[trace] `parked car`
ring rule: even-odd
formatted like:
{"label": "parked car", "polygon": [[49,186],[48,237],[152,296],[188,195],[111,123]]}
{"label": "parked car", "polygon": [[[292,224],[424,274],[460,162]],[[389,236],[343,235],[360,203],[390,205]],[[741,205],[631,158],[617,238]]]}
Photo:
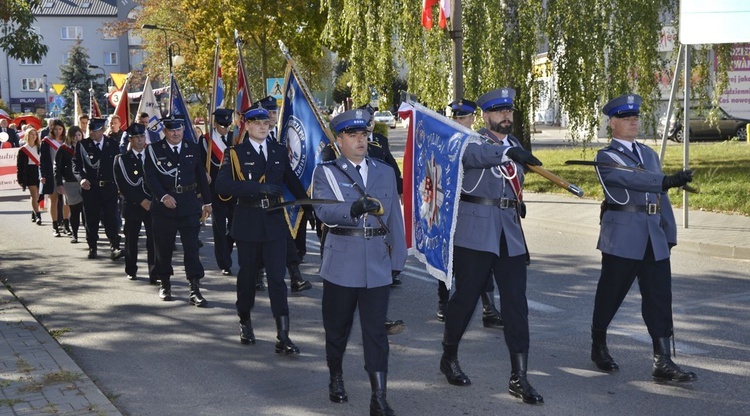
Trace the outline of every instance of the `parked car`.
{"label": "parked car", "polygon": [[396,127],[396,120],[393,114],[389,111],[378,111],[374,113],[374,118],[376,122],[384,123],[385,124],[392,129]]}
{"label": "parked car", "polygon": [[[738,136],[742,141],[746,138],[747,130],[747,126],[750,120],[736,117],[729,115],[723,108],[718,108],[719,113],[718,118],[714,124],[713,124],[706,119],[711,109],[694,107],[690,109],[690,140],[723,139],[730,139]],[[677,142],[682,142],[684,136],[682,119],[683,113],[681,110],[675,112],[672,116],[668,138]],[[666,115],[660,121],[658,132],[661,136],[666,122]]]}

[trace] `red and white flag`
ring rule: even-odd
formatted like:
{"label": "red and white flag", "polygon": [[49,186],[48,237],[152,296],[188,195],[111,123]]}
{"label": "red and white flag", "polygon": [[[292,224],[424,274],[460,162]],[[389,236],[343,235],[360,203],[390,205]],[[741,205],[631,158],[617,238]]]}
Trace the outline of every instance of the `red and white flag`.
{"label": "red and white flag", "polygon": [[439,18],[438,23],[441,29],[445,29],[447,26],[447,19],[450,18],[451,0],[424,0],[423,3],[422,19],[421,24],[427,29],[431,29],[433,26],[433,22],[432,7],[439,3]]}

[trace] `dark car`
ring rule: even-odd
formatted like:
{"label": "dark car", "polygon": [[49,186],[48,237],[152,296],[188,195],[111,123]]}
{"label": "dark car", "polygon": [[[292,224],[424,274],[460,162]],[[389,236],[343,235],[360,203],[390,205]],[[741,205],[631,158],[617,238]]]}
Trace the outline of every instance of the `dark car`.
{"label": "dark car", "polygon": [[[721,108],[717,109],[719,113],[715,123],[711,123],[707,118],[711,109],[706,107],[702,108],[695,107],[690,109],[690,140],[723,139],[730,139],[738,136],[740,140],[746,140],[747,126],[750,120],[735,117],[730,115]],[[682,119],[683,113],[680,109],[673,114],[668,137],[677,142],[682,142],[684,136]],[[664,126],[666,121],[666,117],[662,117],[659,128],[659,133],[664,132]]]}

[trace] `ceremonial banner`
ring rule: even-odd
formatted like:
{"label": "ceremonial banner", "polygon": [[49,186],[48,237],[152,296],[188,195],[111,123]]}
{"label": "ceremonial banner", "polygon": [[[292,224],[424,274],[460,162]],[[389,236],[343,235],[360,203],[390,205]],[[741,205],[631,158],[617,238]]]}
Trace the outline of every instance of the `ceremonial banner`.
{"label": "ceremonial banner", "polygon": [[128,127],[132,120],[131,118],[129,101],[128,94],[128,84],[129,78],[126,78],[122,88],[120,97],[114,112],[115,115],[119,116],[121,124],[120,131],[126,131]]}
{"label": "ceremonial banner", "polygon": [[17,148],[10,148],[8,149],[0,149],[0,190],[10,190],[19,189],[20,187],[17,181],[17,164],[16,162],[19,149]]}
{"label": "ceremonial banner", "polygon": [[404,103],[399,110],[400,118],[409,120],[408,134],[404,158],[404,192],[403,197],[406,238],[408,251],[425,264],[428,273],[440,280],[450,289],[452,281],[453,248],[452,244],[463,177],[462,155],[468,143],[481,143],[481,138],[476,133],[441,115],[416,103],[408,104]]}
{"label": "ceremonial banner", "polygon": [[[73,90],[74,96],[74,116],[73,123],[74,125],[78,125],[79,119],[79,117],[83,114],[77,89]],[[86,132],[83,132],[84,136],[86,135]]]}
{"label": "ceremonial banner", "polygon": [[250,93],[249,86],[246,76],[247,73],[245,67],[242,52],[242,41],[237,30],[235,28],[235,42],[238,51],[237,72],[237,94],[235,102],[235,122],[234,139],[235,143],[239,143],[242,139],[241,135],[244,133],[244,124],[242,121],[242,111],[248,108],[252,105],[252,97]]}
{"label": "ceremonial banner", "polygon": [[[303,87],[289,64],[287,70],[285,88],[280,116],[281,128],[279,137],[281,143],[286,145],[290,160],[291,167],[300,179],[305,189],[309,191],[312,184],[313,171],[321,159],[321,151],[330,141],[326,131],[327,127],[320,120],[316,114],[314,105],[310,102],[309,95],[304,92]],[[302,219],[299,206],[285,207],[287,221],[293,236],[295,238]],[[289,191],[285,189],[284,200],[293,200],[294,198]]]}
{"label": "ceremonial banner", "polygon": [[219,47],[219,38],[217,38],[215,51],[212,83],[211,112],[212,112],[220,108],[224,108],[224,88],[222,76]]}
{"label": "ceremonial banner", "polygon": [[90,100],[89,117],[92,118],[100,118],[102,117],[102,113],[100,109],[99,105],[96,99],[95,98],[95,92],[93,88],[89,89],[90,96]]}
{"label": "ceremonial banner", "polygon": [[170,96],[171,108],[171,115],[179,116],[183,116],[185,124],[183,136],[183,140],[188,140],[198,144],[198,139],[196,136],[192,121],[188,112],[186,105],[175,78],[172,73],[171,78]]}
{"label": "ceremonial banner", "polygon": [[160,109],[153,90],[148,76],[147,76],[139,105],[137,110],[138,114],[144,113],[148,114],[147,143],[155,143],[163,138],[163,127],[160,121],[161,115]]}

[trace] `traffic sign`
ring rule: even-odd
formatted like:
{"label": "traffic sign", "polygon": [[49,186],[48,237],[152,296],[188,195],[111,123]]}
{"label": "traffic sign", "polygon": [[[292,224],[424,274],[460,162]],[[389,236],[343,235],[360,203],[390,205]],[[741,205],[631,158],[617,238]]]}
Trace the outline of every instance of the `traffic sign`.
{"label": "traffic sign", "polygon": [[284,78],[267,78],[267,95],[272,96],[278,100],[282,98],[283,96]]}
{"label": "traffic sign", "polygon": [[118,104],[122,95],[122,90],[116,90],[109,94],[109,100],[110,104],[114,107],[117,107]]}
{"label": "traffic sign", "polygon": [[55,97],[54,96],[53,102],[59,106],[61,108],[65,106],[66,101],[64,97],[59,95]]}

